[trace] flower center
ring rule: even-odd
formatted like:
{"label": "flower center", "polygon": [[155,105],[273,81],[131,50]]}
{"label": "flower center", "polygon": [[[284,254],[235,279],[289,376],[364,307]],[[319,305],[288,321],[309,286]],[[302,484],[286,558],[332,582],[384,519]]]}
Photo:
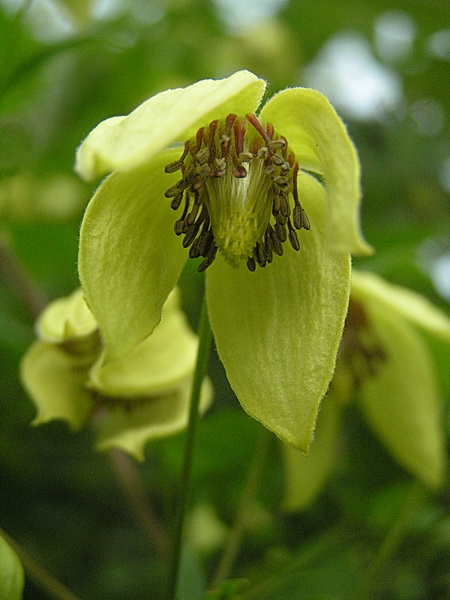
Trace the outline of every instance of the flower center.
{"label": "flower center", "polygon": [[298,165],[294,153],[289,150],[286,138],[277,134],[271,124],[262,125],[253,113],[242,117],[230,113],[225,119],[213,121],[208,125],[199,129],[195,137],[186,141],[180,159],[165,166],[166,174],[181,170],[182,178],[164,193],[167,198],[172,198],[171,207],[177,211],[183,202],[182,216],[175,222],[175,234],[184,236],[181,244],[188,249],[190,258],[204,257],[197,270],[203,271],[212,263],[219,248],[226,261],[235,267],[245,262],[250,271],[254,271],[257,264],[263,267],[272,261],[274,254],[283,255],[283,242],[287,240],[297,252],[300,246],[296,230],[309,229],[309,221],[299,201],[297,186]]}

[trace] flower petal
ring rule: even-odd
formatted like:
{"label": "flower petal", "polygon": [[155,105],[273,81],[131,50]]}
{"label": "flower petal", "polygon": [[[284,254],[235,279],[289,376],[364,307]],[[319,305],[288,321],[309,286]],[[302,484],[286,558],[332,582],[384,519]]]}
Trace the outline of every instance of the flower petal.
{"label": "flower petal", "polygon": [[[279,134],[284,135],[295,153],[301,168],[315,172],[324,177],[330,214],[328,230],[333,247],[338,251],[349,252],[357,254],[370,254],[372,250],[362,237],[359,220],[359,206],[361,197],[359,160],[355,149],[341,120],[328,100],[318,91],[305,88],[295,88],[282,91],[271,98],[262,110],[260,116],[263,121],[271,122]],[[301,200],[304,193],[299,186]]]}
{"label": "flower petal", "polygon": [[427,299],[414,291],[388,282],[375,274],[365,272],[353,271],[352,280],[352,289],[367,306],[377,305],[385,311],[392,311],[430,333],[445,340],[450,340],[450,319]]}
{"label": "flower petal", "polygon": [[85,302],[82,290],[79,288],[67,297],[59,298],[49,304],[39,318],[36,325],[38,337],[42,340],[55,343],[62,343],[74,338],[89,336],[97,330],[98,326],[93,316]]}
{"label": "flower petal", "polygon": [[307,456],[299,450],[288,444],[282,444],[285,473],[285,490],[283,502],[283,508],[287,511],[300,511],[306,508],[317,496],[324,486],[337,457],[337,441],[342,407],[332,398],[325,398],[321,408],[313,441]]}
{"label": "flower petal", "polygon": [[[189,412],[190,394],[192,382],[190,377],[173,391],[158,397],[150,398],[139,406],[134,407],[130,410],[125,410],[119,406],[109,408],[97,422],[98,439],[96,446],[98,450],[107,450],[113,448],[120,448],[132,455],[138,460],[144,460],[144,446],[149,440],[164,437],[183,430],[187,425]],[[212,397],[212,387],[209,380],[204,380],[202,388],[199,411],[203,414],[210,405]]]}
{"label": "flower petal", "polygon": [[175,285],[187,256],[186,251],[172,229],[176,217],[170,207],[170,201],[164,197],[164,191],[173,184],[177,174],[168,175],[164,173],[164,165],[174,159],[174,151],[169,151],[156,156],[150,164],[125,173],[114,173],[101,184],[87,208],[81,228],[78,268],[81,282],[86,300],[100,327],[106,346],[105,360],[113,360],[124,355],[142,340],[149,336],[160,320],[163,303]]}
{"label": "flower petal", "polygon": [[64,420],[75,430],[81,429],[89,416],[92,409],[92,401],[89,393],[83,386],[90,365],[72,356],[59,347],[50,343],[37,341],[33,344],[22,359],[21,368],[21,378],[39,412],[33,422],[34,426],[56,419]]}
{"label": "flower petal", "polygon": [[104,365],[101,358],[90,372],[88,386],[107,396],[119,397],[123,396],[132,398],[138,396],[158,393],[174,387],[193,373],[196,361],[198,344],[197,337],[190,328],[184,314],[179,307],[179,294],[177,290],[171,293],[163,308],[162,319],[151,335],[124,357],[111,363]]}
{"label": "flower petal", "polygon": [[113,117],[102,122],[91,132],[78,149],[75,169],[84,179],[91,179],[115,170],[126,171],[147,162],[159,152],[176,141],[183,142],[195,133],[198,128],[216,118],[220,119],[231,113],[244,114],[255,111],[265,90],[265,82],[248,71],[240,71],[227,78],[220,80],[203,80],[184,88],[171,89],[160,93],[150,98],[125,117]]}
{"label": "flower petal", "polygon": [[299,184],[305,191],[305,207],[311,222],[311,231],[302,231],[300,238],[301,250],[297,253],[289,247],[282,257],[275,256],[273,263],[252,273],[243,267],[234,269],[219,259],[209,269],[206,276],[209,313],[219,355],[225,367],[229,381],[244,409],[285,441],[306,451],[311,441],[319,405],[332,376],[348,303],[350,276],[350,256],[329,251],[326,232],[326,206],[322,187],[309,175],[301,175]]}
{"label": "flower petal", "polygon": [[394,312],[375,306],[369,307],[366,304],[371,324],[380,342],[386,357],[375,376],[364,381],[359,397],[363,412],[374,430],[401,465],[407,469],[427,485],[433,488],[439,487],[443,480],[446,460],[441,408],[431,356],[425,343],[414,329]]}

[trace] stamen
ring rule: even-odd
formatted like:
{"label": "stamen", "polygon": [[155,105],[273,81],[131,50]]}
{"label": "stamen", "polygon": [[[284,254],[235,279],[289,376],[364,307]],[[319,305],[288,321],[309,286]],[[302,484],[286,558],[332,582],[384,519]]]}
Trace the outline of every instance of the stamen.
{"label": "stamen", "polygon": [[288,240],[293,249],[297,251],[301,248],[296,230],[309,229],[309,221],[300,203],[297,182],[299,167],[285,137],[277,134],[271,123],[262,124],[253,113],[242,117],[231,113],[223,120],[213,120],[208,125],[200,127],[193,138],[185,142],[182,154],[178,160],[166,165],[165,172],[172,173],[181,170],[182,178],[166,190],[165,196],[170,199],[172,209],[178,210],[184,200],[182,216],[175,223],[174,228],[176,235],[183,235],[182,246],[188,248],[190,258],[204,258],[197,270],[202,271],[209,267],[219,250],[227,261],[234,266],[245,263],[250,271],[254,271],[257,263],[261,268],[272,262],[274,255],[282,256],[284,252],[283,244]]}

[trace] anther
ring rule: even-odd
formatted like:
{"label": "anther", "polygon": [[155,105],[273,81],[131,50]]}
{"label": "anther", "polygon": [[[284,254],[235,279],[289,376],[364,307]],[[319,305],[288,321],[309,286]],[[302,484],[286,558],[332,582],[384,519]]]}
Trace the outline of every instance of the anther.
{"label": "anther", "polygon": [[289,185],[289,181],[288,180],[285,176],[279,175],[273,178],[274,183],[281,187],[285,188],[286,187]]}
{"label": "anther", "polygon": [[288,224],[289,234],[288,232],[289,240],[291,245],[294,250],[299,251],[300,249],[300,245],[296,231],[293,228],[289,220],[288,219]]}
{"label": "anther", "polygon": [[164,169],[166,174],[167,173],[173,173],[180,169],[183,165],[183,161],[180,159],[176,161],[174,161],[166,165]]}
{"label": "anther", "polygon": [[280,223],[276,223],[274,227],[276,235],[280,241],[280,242],[284,243],[285,242],[287,238],[287,234],[285,225],[281,225]]}
{"label": "anther", "polygon": [[183,197],[183,193],[181,192],[176,196],[174,197],[171,203],[171,207],[173,210],[177,210],[181,204]]}
{"label": "anther", "polygon": [[215,256],[217,252],[217,246],[213,246],[209,253],[206,257],[204,261],[198,266],[197,271],[201,272],[205,270],[211,265],[215,258]]}
{"label": "anther", "polygon": [[243,178],[247,176],[247,171],[243,165],[237,165],[233,167],[232,172],[233,176],[237,178]]}
{"label": "anther", "polygon": [[188,153],[189,149],[189,141],[186,141],[184,145],[184,149],[182,154],[180,158],[176,161],[174,161],[165,166],[165,172],[168,173],[172,173],[180,169]]}
{"label": "anther", "polygon": [[268,147],[275,150],[280,149],[284,149],[286,146],[286,141],[283,139],[277,139],[275,140],[270,140],[267,145],[268,145]]}
{"label": "anther", "polygon": [[247,258],[247,266],[250,271],[253,272],[256,270],[256,264],[255,260],[253,256]]}
{"label": "anther", "polygon": [[263,242],[259,241],[256,246],[256,255],[255,257],[261,267],[264,267],[266,264],[266,251]]}
{"label": "anther", "polygon": [[290,216],[290,208],[289,203],[287,197],[284,193],[280,193],[282,194],[279,194],[280,204],[280,212],[282,216],[286,218]]}

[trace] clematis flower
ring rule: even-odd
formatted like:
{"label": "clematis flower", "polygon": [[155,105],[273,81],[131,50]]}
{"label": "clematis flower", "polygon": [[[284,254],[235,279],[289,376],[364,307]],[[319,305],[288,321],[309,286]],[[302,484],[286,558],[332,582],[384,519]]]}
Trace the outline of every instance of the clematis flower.
{"label": "clematis flower", "polygon": [[[186,426],[188,418],[190,390],[198,343],[196,335],[191,331],[179,306],[178,294],[176,290],[170,294],[164,306],[162,320],[151,335],[114,364],[103,365],[104,352],[97,323],[85,302],[80,288],[69,296],[56,300],[48,306],[39,319],[37,325],[38,340],[29,349],[23,359],[21,367],[22,381],[39,411],[33,423],[37,425],[56,419],[64,420],[77,431],[92,418],[96,428],[98,449],[121,448],[139,459],[143,459],[145,443],[149,440],[166,436],[181,430]],[[205,411],[211,401],[211,387],[206,379],[202,388],[201,411]]]}
{"label": "clematis flower", "polygon": [[284,90],[270,99],[256,116],[266,83],[248,71],[241,71],[223,80],[204,80],[185,88],[166,90],[149,99],[126,116],[110,118],[100,123],[78,148],[76,169],[86,180],[111,173],[100,185],[87,208],[80,233],[79,273],[86,300],[100,326],[107,344],[106,362],[114,362],[153,330],[159,321],[164,300],[176,283],[187,258],[200,259],[198,270],[206,271],[206,292],[209,316],[217,348],[231,385],[244,409],[286,441],[306,450],[310,442],[319,404],[331,379],[348,303],[350,276],[350,253],[370,251],[359,231],[359,165],[356,152],[339,117],[324,96],[315,90],[296,88]]}
{"label": "clematis flower", "polygon": [[442,343],[450,343],[450,319],[422,296],[407,289],[389,283],[374,274],[353,271],[350,307],[335,373],[329,395],[325,398],[318,421],[315,439],[308,457],[285,445],[283,449],[286,477],[286,490],[284,505],[287,510],[301,510],[313,500],[322,488],[338,456],[337,440],[345,405],[354,397],[367,422],[397,462],[431,489],[437,489],[444,481],[446,458],[442,403],[432,354],[424,334]]}

